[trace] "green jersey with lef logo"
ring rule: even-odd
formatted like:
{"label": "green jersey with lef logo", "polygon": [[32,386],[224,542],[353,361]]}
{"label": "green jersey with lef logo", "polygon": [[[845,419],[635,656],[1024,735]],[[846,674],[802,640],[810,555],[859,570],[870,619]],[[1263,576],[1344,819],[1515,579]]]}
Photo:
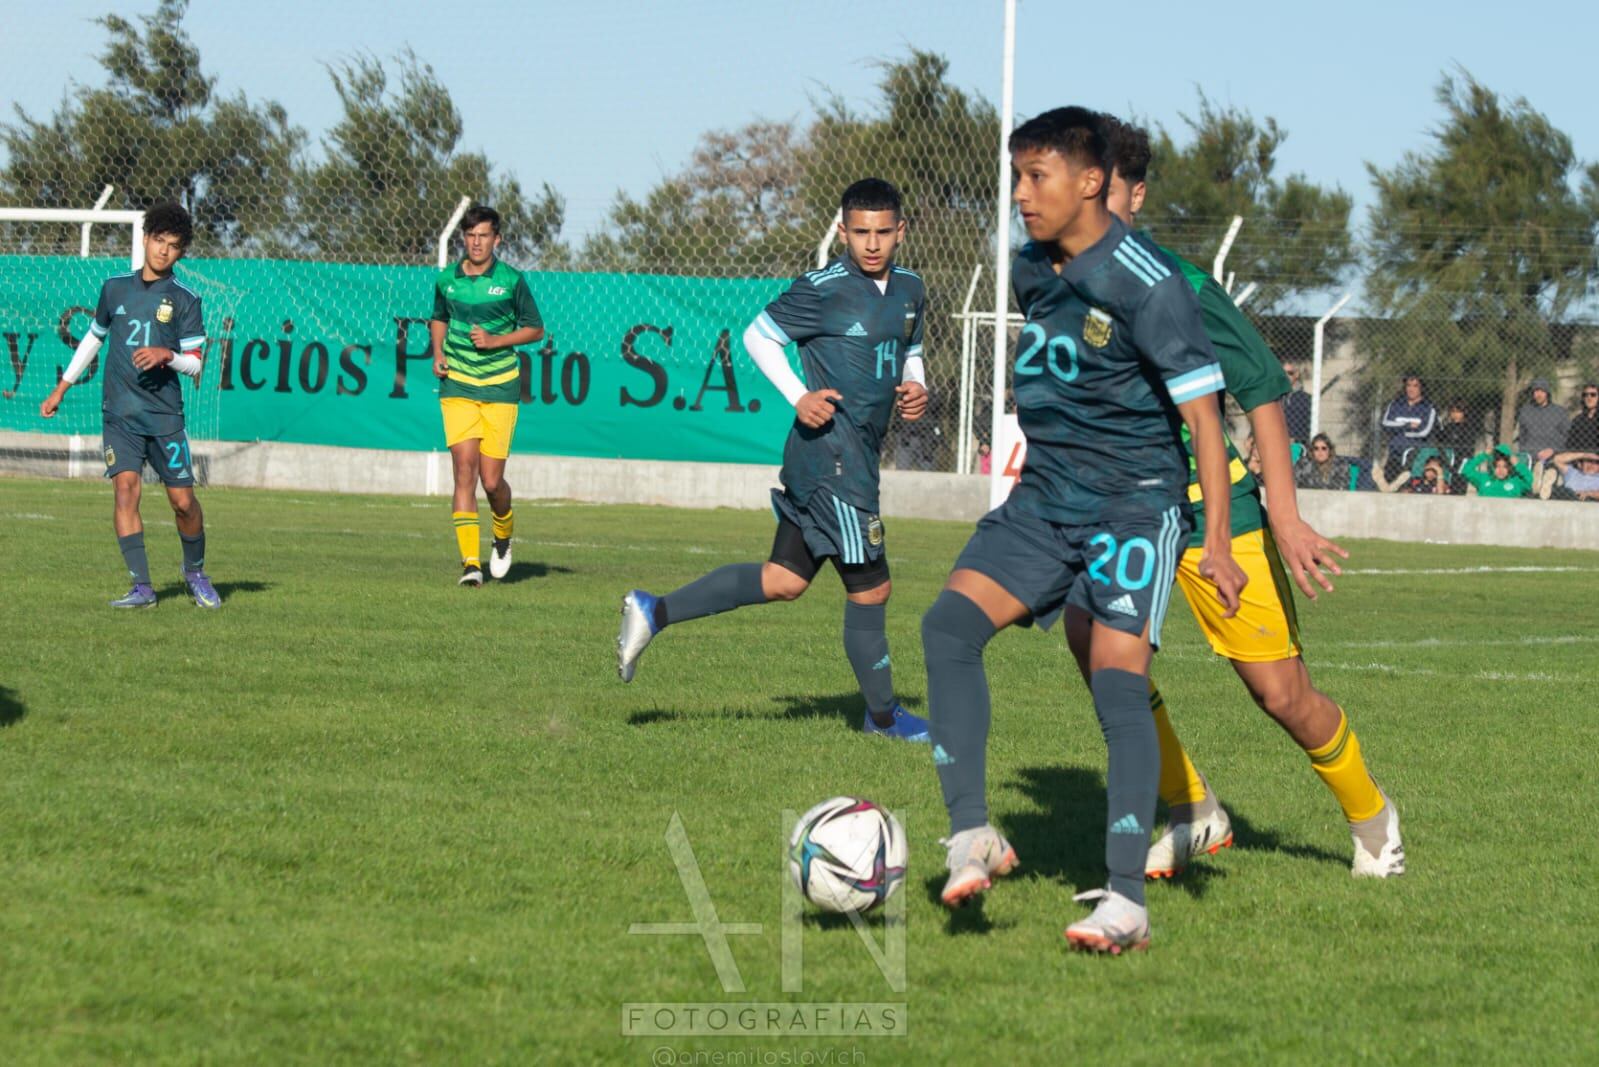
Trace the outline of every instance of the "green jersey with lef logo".
{"label": "green jersey with lef logo", "polygon": [[432,319],[448,324],[442,347],[447,360],[448,375],[440,385],[440,398],[459,397],[490,403],[518,403],[520,395],[518,350],[511,348],[478,350],[469,334],[476,325],[493,335],[503,335],[523,327],[542,327],[542,320],[533,297],[521,272],[495,257],[482,275],[467,275],[462,262],[442,270],[436,278]]}

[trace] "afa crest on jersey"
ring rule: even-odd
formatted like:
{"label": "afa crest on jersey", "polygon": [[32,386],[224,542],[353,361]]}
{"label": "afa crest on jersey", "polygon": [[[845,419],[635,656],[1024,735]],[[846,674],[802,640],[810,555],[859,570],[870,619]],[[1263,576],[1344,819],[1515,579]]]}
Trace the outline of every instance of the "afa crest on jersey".
{"label": "afa crest on jersey", "polygon": [[908,343],[912,339],[916,320],[916,313],[914,309],[905,311],[903,325],[903,338]]}
{"label": "afa crest on jersey", "polygon": [[1095,308],[1090,310],[1084,320],[1083,339],[1089,345],[1095,348],[1103,348],[1109,343],[1112,333],[1112,320],[1109,314],[1099,309]]}
{"label": "afa crest on jersey", "polygon": [[158,308],[155,317],[159,323],[164,324],[171,322],[174,314],[174,306],[169,299],[164,298]]}

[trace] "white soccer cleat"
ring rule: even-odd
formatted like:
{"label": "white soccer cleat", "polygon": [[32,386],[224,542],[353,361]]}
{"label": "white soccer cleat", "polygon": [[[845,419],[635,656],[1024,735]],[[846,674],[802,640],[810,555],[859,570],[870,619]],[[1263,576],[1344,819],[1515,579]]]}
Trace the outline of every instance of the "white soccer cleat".
{"label": "white soccer cleat", "polygon": [[1014,848],[990,825],[985,825],[960,832],[940,841],[947,849],[946,864],[951,873],[941,893],[941,901],[946,907],[957,908],[964,906],[972,897],[991,887],[991,877],[1010,874],[1019,864]]}
{"label": "white soccer cleat", "polygon": [[511,569],[512,559],[512,542],[510,538],[493,540],[489,561],[489,573],[495,580],[504,579]]}
{"label": "white soccer cleat", "polygon": [[617,644],[618,656],[618,674],[624,683],[631,682],[636,672],[638,660],[657,632],[654,618],[655,608],[658,598],[642,590],[635,589],[626,594],[622,600],[621,612],[622,618]]}
{"label": "white soccer cleat", "polygon": [[1232,846],[1234,837],[1229,817],[1218,803],[1210,813],[1190,822],[1173,823],[1149,848],[1146,860],[1145,877],[1153,879],[1172,878],[1184,870],[1191,860],[1200,855],[1215,855],[1220,849]]}
{"label": "white soccer cleat", "polygon": [[459,586],[476,589],[483,585],[483,577],[481,568],[474,564],[465,564],[458,582]]}
{"label": "white soccer cleat", "polygon": [[1098,905],[1089,916],[1070,925],[1063,933],[1074,949],[1114,955],[1147,949],[1150,943],[1150,931],[1147,908],[1106,887],[1075,894],[1074,901],[1084,902],[1098,900]]}
{"label": "white soccer cleat", "polygon": [[1382,846],[1375,855],[1371,852],[1359,833],[1352,831],[1354,843],[1354,858],[1351,871],[1353,877],[1387,878],[1405,873],[1405,855],[1400,833],[1399,818],[1392,801],[1382,792],[1385,808],[1366,823],[1379,820],[1383,838]]}

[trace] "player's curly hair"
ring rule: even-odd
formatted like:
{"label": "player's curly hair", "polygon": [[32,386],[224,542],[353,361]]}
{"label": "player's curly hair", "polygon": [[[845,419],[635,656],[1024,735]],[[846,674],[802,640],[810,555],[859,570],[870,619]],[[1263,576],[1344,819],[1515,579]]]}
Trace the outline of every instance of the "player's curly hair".
{"label": "player's curly hair", "polygon": [[1024,151],[1053,151],[1081,167],[1098,168],[1108,179],[1101,184],[1100,199],[1107,196],[1110,170],[1107,162],[1108,148],[1098,113],[1084,107],[1070,106],[1050,110],[1033,117],[1012,131],[1007,145],[1012,155]]}
{"label": "player's curly hair", "polygon": [[1146,181],[1152,155],[1149,132],[1141,127],[1124,121],[1111,114],[1103,112],[1099,115],[1101,130],[1107,144],[1106,164],[1131,185]]}
{"label": "player's curly hair", "polygon": [[143,229],[146,236],[169,235],[178,238],[180,247],[187,249],[193,239],[193,221],[188,211],[176,202],[161,202],[147,209],[143,217]]}
{"label": "player's curly hair", "polygon": [[853,182],[843,193],[841,199],[841,212],[847,216],[850,211],[893,211],[897,219],[902,217],[902,199],[899,191],[892,183],[880,178],[870,177]]}

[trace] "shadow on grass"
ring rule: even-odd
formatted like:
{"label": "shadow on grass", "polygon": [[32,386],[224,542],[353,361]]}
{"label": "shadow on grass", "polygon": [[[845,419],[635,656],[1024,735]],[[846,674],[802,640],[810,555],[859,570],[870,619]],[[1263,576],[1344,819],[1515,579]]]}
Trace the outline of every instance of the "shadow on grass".
{"label": "shadow on grass", "polygon": [[16,691],[6,686],[0,686],[0,728],[8,727],[19,721],[26,716],[27,710]]}
{"label": "shadow on grass", "polygon": [[[1017,875],[1060,879],[1081,890],[1101,885],[1107,874],[1103,862],[1106,807],[1103,775],[1076,767],[1041,766],[1021,769],[1012,783],[1041,809],[1001,817],[999,827],[1016,849],[1022,865]],[[1275,831],[1257,826],[1248,817],[1227,806],[1234,833],[1234,848],[1281,853],[1292,857],[1347,866],[1348,859],[1320,847],[1286,839]],[[1199,857],[1171,883],[1195,898],[1203,896],[1211,879],[1228,877],[1225,868],[1215,865],[1214,857]]]}
{"label": "shadow on grass", "polygon": [[[642,726],[699,718],[740,720],[749,719],[830,719],[839,721],[853,731],[860,731],[864,713],[864,700],[857,691],[827,696],[805,695],[776,696],[770,699],[781,708],[776,714],[747,709],[721,709],[690,712],[674,709],[656,709],[631,713],[627,721],[629,725]],[[921,707],[921,698],[905,697],[902,702],[909,708]]]}
{"label": "shadow on grass", "polygon": [[505,577],[495,581],[506,584],[514,584],[532,578],[541,578],[551,574],[569,574],[574,573],[571,568],[563,566],[551,566],[541,561],[525,562],[513,562]]}
{"label": "shadow on grass", "polygon": [[[275,583],[245,579],[232,581],[214,581],[213,586],[225,604],[230,599],[236,595],[263,592],[272,588]],[[180,580],[164,586],[156,590],[159,601],[171,598],[189,600],[190,596],[186,583]]]}

